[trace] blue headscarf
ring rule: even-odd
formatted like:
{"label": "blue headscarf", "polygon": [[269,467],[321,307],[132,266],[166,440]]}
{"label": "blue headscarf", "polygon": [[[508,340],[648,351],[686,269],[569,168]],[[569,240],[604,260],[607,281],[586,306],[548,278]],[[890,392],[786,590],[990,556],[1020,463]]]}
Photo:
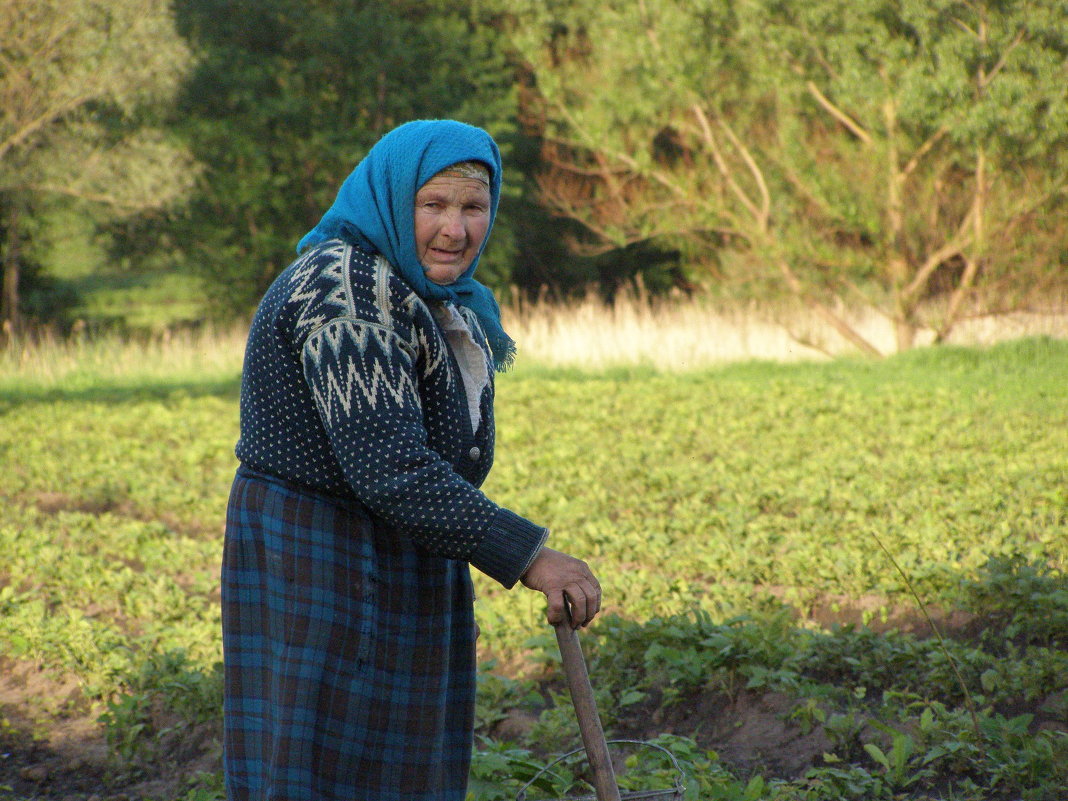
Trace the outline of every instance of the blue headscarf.
{"label": "blue headscarf", "polygon": [[[343,182],[335,201],[317,225],[299,241],[297,251],[337,237],[384,256],[422,300],[450,300],[474,310],[487,336],[497,370],[506,370],[514,358],[515,344],[501,327],[499,307],[490,289],[472,278],[497,212],[501,182],[501,161],[498,147],[488,133],[479,128],[452,120],[417,120],[401,125],[383,136]],[[441,169],[463,161],[480,161],[488,167],[490,172],[491,214],[487,234],[472,264],[453,284],[442,286],[429,280],[417,255],[414,227],[414,205],[416,192]]]}

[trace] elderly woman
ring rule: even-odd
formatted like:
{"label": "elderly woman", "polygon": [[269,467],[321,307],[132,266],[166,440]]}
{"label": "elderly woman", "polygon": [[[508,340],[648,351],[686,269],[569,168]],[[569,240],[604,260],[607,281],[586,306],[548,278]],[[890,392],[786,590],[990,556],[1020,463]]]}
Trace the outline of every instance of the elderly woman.
{"label": "elderly woman", "polygon": [[238,468],[228,509],[222,578],[225,673],[224,758],[229,799],[345,799],[349,801],[463,800],[472,745],[476,632],[469,564],[511,589],[517,582],[547,595],[549,622],[562,622],[569,601],[572,625],[587,625],[600,608],[600,586],[584,562],[545,546],[548,530],[493,502],[478,489],[491,467],[494,447],[493,373],[509,365],[515,347],[501,327],[498,307],[490,291],[472,278],[496,214],[501,184],[500,151],[485,131],[455,121],[415,121],[387,133],[345,180],[332,207],[298,245],[299,258],[277,277],[259,306],[250,331],[243,374]]}

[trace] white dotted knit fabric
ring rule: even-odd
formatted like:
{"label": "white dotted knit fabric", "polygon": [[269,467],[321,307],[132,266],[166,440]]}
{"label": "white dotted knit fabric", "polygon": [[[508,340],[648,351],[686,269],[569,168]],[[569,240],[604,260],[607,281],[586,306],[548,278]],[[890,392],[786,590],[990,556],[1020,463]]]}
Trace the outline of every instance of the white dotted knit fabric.
{"label": "white dotted knit fabric", "polygon": [[469,400],[459,365],[430,309],[382,259],[333,239],[305,253],[278,277],[263,299],[252,326],[245,357],[241,404],[241,437],[235,452],[244,465],[324,493],[359,500],[372,514],[436,555],[467,560],[509,586],[544,539],[544,529],[494,504],[478,489],[493,462],[492,368],[484,336],[473,314],[462,317],[487,366],[487,379],[474,385],[480,397]]}

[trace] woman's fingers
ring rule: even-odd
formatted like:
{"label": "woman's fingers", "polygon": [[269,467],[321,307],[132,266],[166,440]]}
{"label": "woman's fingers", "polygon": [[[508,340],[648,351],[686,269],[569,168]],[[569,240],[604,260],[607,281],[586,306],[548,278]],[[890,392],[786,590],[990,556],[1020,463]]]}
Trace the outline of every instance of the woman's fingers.
{"label": "woman's fingers", "polygon": [[595,579],[579,581],[568,586],[564,591],[564,596],[570,606],[570,622],[574,628],[587,626],[600,611],[601,599],[601,590]]}
{"label": "woman's fingers", "polygon": [[580,582],[587,599],[587,618],[585,622],[587,625],[600,610],[601,602],[601,589],[595,578],[591,577],[590,579]]}
{"label": "woman's fingers", "polygon": [[583,627],[589,624],[600,610],[601,598],[601,590],[595,579],[583,579],[571,585],[565,589],[565,596],[571,600],[571,622],[574,627]]}
{"label": "woman's fingers", "polygon": [[546,592],[547,604],[547,617],[549,624],[554,625],[563,622],[567,619],[567,608],[563,591],[559,590],[551,590]]}
{"label": "woman's fingers", "polygon": [[588,601],[582,588],[577,583],[569,585],[563,592],[570,602],[570,623],[573,628],[578,628],[587,624],[591,618],[587,616]]}
{"label": "woman's fingers", "polygon": [[555,625],[567,621],[575,629],[589,624],[596,614],[599,607],[599,600],[587,589],[578,584],[572,584],[561,591],[552,590],[546,593],[548,603],[547,610],[547,619],[550,624]]}
{"label": "woman's fingers", "polygon": [[548,600],[547,617],[552,625],[568,620],[573,627],[587,626],[599,611],[601,602],[601,588],[586,563],[566,554],[544,547],[521,580],[527,587],[543,592]]}

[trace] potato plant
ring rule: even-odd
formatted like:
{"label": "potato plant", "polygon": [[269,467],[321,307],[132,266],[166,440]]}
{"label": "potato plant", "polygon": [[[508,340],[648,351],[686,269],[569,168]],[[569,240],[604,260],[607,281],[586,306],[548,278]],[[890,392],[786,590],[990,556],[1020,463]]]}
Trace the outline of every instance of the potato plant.
{"label": "potato plant", "polygon": [[[691,799],[943,799],[1055,801],[1068,780],[1068,378],[1068,344],[1035,338],[986,349],[941,348],[875,361],[783,365],[756,362],[670,375],[645,368],[581,372],[524,366],[498,379],[499,457],[485,489],[496,500],[552,528],[552,545],[588,558],[603,583],[607,612],[582,636],[609,735],[656,741],[677,755]],[[211,373],[138,381],[128,376],[59,383],[0,380],[0,658],[76,678],[114,760],[104,784],[120,789],[173,762],[216,753],[221,689],[218,572],[226,497],[235,463],[238,375]],[[577,731],[539,596],[476,576],[482,669],[471,799],[512,798],[543,764],[577,745]],[[621,783],[632,789],[671,785],[671,769],[637,752],[620,757]],[[220,798],[217,765],[194,773],[166,798]],[[539,797],[583,791],[582,764],[538,781]],[[27,791],[0,774],[0,798],[27,798]],[[758,717],[770,735],[740,745]]]}

